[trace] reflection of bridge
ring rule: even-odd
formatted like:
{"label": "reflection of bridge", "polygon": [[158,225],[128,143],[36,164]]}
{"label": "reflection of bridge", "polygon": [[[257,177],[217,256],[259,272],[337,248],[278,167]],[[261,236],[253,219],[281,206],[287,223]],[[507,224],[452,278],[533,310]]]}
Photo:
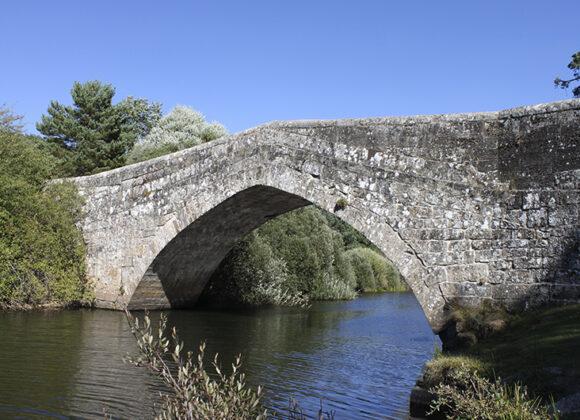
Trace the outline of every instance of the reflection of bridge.
{"label": "reflection of bridge", "polygon": [[[96,281],[97,306],[112,308],[142,308],[181,307],[193,304],[216,267],[238,239],[274,216],[311,203],[336,213],[375,243],[398,268],[418,298],[434,331],[444,328],[446,303],[454,301],[473,304],[489,299],[511,304],[580,300],[579,224],[578,219],[580,179],[580,99],[490,113],[361,119],[355,120],[275,122],[171,155],[92,176],[74,179],[87,201],[82,227],[88,247],[88,273]],[[349,203],[342,211],[334,207],[341,197]]]}

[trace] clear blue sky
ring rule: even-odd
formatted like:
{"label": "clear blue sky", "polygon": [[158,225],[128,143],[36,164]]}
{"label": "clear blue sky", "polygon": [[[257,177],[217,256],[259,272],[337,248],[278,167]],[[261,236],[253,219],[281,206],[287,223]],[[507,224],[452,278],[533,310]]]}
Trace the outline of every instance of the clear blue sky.
{"label": "clear blue sky", "polygon": [[163,102],[165,112],[177,104],[189,105],[205,113],[209,119],[222,121],[232,133],[274,119],[357,117],[494,110],[514,106],[568,98],[571,94],[552,88],[555,75],[568,76],[566,65],[572,53],[580,49],[580,1],[506,1],[429,1],[340,1],[275,1],[145,1],[41,1],[18,0],[4,2],[0,15],[0,100],[25,116],[30,132],[52,98],[69,104],[72,81],[102,80],[115,85],[118,99],[131,95]]}

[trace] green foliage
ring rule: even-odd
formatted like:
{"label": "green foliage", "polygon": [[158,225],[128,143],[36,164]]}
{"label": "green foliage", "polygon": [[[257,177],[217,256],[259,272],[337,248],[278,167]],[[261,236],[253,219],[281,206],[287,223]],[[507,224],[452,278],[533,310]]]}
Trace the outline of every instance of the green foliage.
{"label": "green foliage", "polygon": [[[570,62],[567,67],[572,71],[572,77],[568,79],[562,79],[558,77],[554,80],[555,86],[564,89],[568,89],[572,84],[580,82],[580,51],[573,54]],[[572,92],[575,97],[580,97],[580,84],[579,84],[573,88]]]}
{"label": "green foliage", "polygon": [[129,97],[115,105],[111,102],[116,90],[110,85],[95,81],[83,83],[75,82],[71,91],[73,106],[63,105],[56,101],[52,101],[48,109],[48,115],[44,115],[36,127],[49,141],[71,152],[62,156],[68,160],[67,167],[71,175],[84,175],[115,168],[125,164],[127,154],[139,137],[146,135],[159,120],[161,111],[159,104]]}
{"label": "green foliage", "polygon": [[0,105],[0,131],[5,131],[12,132],[21,133],[23,127],[21,123],[23,116],[19,115],[13,113],[11,109],[4,105]]}
{"label": "green foliage", "polygon": [[436,395],[431,405],[430,415],[443,412],[448,419],[501,420],[534,420],[557,419],[559,415],[551,413],[548,407],[544,406],[539,398],[531,398],[528,393],[527,388],[518,384],[506,385],[498,378],[491,380],[481,376],[477,372],[466,367],[461,367],[449,373],[445,382],[438,385],[430,390]]}
{"label": "green foliage", "polygon": [[428,388],[436,386],[440,384],[448,384],[448,379],[454,372],[461,371],[467,371],[476,373],[480,375],[486,375],[490,373],[488,365],[477,358],[466,355],[456,354],[448,355],[444,353],[437,353],[433,359],[426,364],[423,379],[424,383]]}
{"label": "green foliage", "polygon": [[324,211],[319,212],[325,217],[327,222],[331,229],[339,233],[342,238],[345,249],[350,249],[360,247],[371,248],[380,254],[380,250],[362,234],[347,223],[332,213]]}
{"label": "green foliage", "polygon": [[133,163],[140,162],[201,144],[218,138],[223,136],[228,133],[223,126],[217,123],[208,123],[202,114],[188,107],[182,106],[177,106],[168,114],[161,119],[156,126],[133,147],[128,157],[128,162]]}
{"label": "green foliage", "polygon": [[464,341],[473,344],[477,343],[479,340],[484,339],[504,329],[508,324],[510,317],[504,308],[493,306],[490,302],[485,302],[476,308],[457,306],[453,309],[451,317],[456,324],[457,333],[460,338],[464,338]]}
{"label": "green foliage", "polygon": [[406,291],[407,287],[401,280],[399,274],[394,268],[384,257],[374,250],[370,248],[358,247],[345,252],[354,270],[357,283],[357,289],[363,292],[397,292]]}
{"label": "green foliage", "polygon": [[334,209],[335,212],[338,211],[344,210],[348,205],[348,201],[344,198],[340,198],[336,201]]}
{"label": "green foliage", "polygon": [[262,388],[253,389],[246,384],[244,374],[240,372],[241,364],[241,356],[236,357],[229,375],[220,368],[217,354],[214,356],[211,375],[206,369],[204,361],[205,343],[201,344],[195,360],[191,351],[182,356],[184,344],[179,340],[176,329],[172,329],[170,340],[166,337],[167,319],[165,314],[161,315],[158,331],[154,333],[148,315],[144,317],[143,326],[126,311],[132,333],[136,338],[139,349],[139,355],[127,360],[137,366],[144,366],[161,379],[171,392],[162,395],[163,405],[156,418],[161,419],[221,419],[225,420],[250,419],[267,419],[267,412],[262,405]]}
{"label": "green foliage", "polygon": [[[400,291],[407,290],[397,273],[383,257],[372,248],[363,248],[368,242],[362,235],[337,218],[313,206],[309,206],[285,214],[266,223],[244,239],[229,253],[212,278],[204,293],[203,299],[219,305],[239,304],[252,306],[267,305],[277,305],[304,306],[309,300],[327,300],[350,299],[356,297],[358,291]],[[355,248],[347,251],[346,241]],[[372,286],[365,284],[368,278],[372,282]]]}
{"label": "green foliage", "polygon": [[69,304],[89,298],[84,278],[84,242],[75,224],[80,212],[80,203],[74,187],[68,183],[53,184],[43,189],[44,182],[55,172],[57,160],[50,156],[38,140],[13,133],[0,133],[0,230],[0,306],[15,306],[51,303]]}
{"label": "green foliage", "polygon": [[262,237],[253,232],[238,244],[230,254],[226,265],[222,265],[221,269],[207,288],[206,295],[210,296],[213,304],[224,305],[235,303],[251,306],[275,305],[282,306],[308,306],[308,297],[298,291],[290,292],[286,286],[288,275],[284,261],[275,257],[272,250]]}

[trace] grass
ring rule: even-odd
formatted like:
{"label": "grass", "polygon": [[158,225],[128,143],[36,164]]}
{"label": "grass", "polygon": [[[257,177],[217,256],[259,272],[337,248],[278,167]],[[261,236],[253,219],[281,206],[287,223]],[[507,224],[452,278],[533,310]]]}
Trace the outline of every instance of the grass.
{"label": "grass", "polygon": [[[425,385],[432,389],[438,385],[452,383],[454,375],[458,372],[471,372],[475,376],[479,375],[492,381],[501,378],[502,382],[517,388],[519,385],[526,387],[532,397],[549,406],[551,402],[580,391],[580,304],[540,309],[516,315],[507,315],[502,310],[495,313],[489,307],[472,310],[458,307],[453,316],[464,334],[478,335],[474,345],[452,352],[437,353],[432,361],[427,362],[424,379]],[[496,320],[501,320],[504,325],[500,328],[496,328],[500,323]],[[494,328],[485,328],[491,324]]]}
{"label": "grass", "polygon": [[502,331],[492,335],[475,346],[467,350],[467,354],[485,363],[499,376],[524,383],[534,392],[545,396],[552,395],[556,398],[569,394],[571,390],[580,391],[580,305],[568,305],[535,311],[517,316],[511,320],[509,326]]}
{"label": "grass", "polygon": [[425,387],[430,388],[442,383],[445,383],[450,374],[454,371],[461,370],[466,370],[484,375],[489,374],[490,370],[487,364],[477,358],[465,355],[448,355],[440,353],[426,364],[425,375],[423,379]]}

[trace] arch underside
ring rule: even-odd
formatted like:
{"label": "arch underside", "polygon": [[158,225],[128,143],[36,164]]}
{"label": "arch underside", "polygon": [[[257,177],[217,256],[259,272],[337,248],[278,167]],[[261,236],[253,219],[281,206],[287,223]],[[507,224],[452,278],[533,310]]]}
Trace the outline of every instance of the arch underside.
{"label": "arch underside", "polygon": [[269,187],[259,185],[247,189],[230,197],[192,223],[171,240],[154,260],[147,270],[132,296],[128,306],[129,309],[189,308],[195,304],[211,276],[234,245],[247,234],[267,221],[289,211],[311,204],[307,199]]}

